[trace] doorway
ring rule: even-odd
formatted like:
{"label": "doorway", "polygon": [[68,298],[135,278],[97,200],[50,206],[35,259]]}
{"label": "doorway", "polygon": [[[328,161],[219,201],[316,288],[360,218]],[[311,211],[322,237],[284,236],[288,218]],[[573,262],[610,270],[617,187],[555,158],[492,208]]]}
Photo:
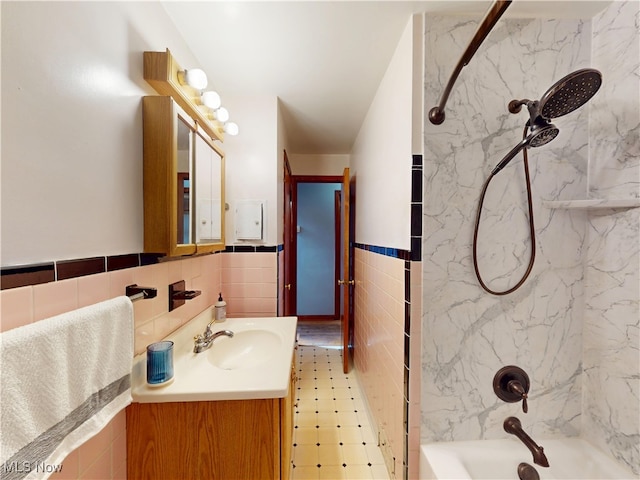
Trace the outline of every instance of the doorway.
{"label": "doorway", "polygon": [[341,269],[340,244],[341,226],[339,206],[336,202],[336,191],[340,192],[342,177],[328,176],[292,176],[292,254],[290,258],[294,265],[292,269],[293,278],[291,295],[295,309],[292,314],[297,315],[300,321],[315,320],[336,320],[340,318],[340,299],[338,281]]}
{"label": "doorway", "polygon": [[296,215],[296,283],[299,287],[296,292],[297,317],[301,320],[334,320],[339,318],[340,310],[338,280],[340,273],[339,239],[340,235],[339,206],[336,202],[336,193],[340,190],[341,184],[333,182],[296,181],[296,198],[297,202]]}

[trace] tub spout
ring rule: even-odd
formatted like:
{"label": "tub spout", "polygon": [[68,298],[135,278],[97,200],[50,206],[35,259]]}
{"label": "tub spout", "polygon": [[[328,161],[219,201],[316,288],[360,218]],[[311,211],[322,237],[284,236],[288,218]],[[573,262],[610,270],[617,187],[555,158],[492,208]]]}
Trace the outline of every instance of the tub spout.
{"label": "tub spout", "polygon": [[543,447],[536,444],[532,438],[523,430],[520,420],[515,417],[508,417],[504,422],[503,427],[506,432],[514,435],[521,440],[524,444],[531,452],[533,456],[533,461],[538,465],[545,467],[549,467],[548,461],[544,453]]}

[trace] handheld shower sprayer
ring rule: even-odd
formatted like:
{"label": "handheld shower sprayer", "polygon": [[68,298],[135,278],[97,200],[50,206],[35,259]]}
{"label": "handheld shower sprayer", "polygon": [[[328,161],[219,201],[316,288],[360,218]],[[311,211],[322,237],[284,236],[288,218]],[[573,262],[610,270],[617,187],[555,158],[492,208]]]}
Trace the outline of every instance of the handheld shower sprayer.
{"label": "handheld shower sprayer", "polygon": [[[524,127],[522,140],[512,149],[505,156],[494,168],[483,186],[477,210],[473,241],[473,260],[476,276],[482,288],[493,295],[503,295],[513,292],[522,285],[532,270],[535,257],[535,234],[527,153],[527,149],[539,147],[547,144],[557,137],[559,129],[550,121],[574,111],[590,100],[599,89],[602,83],[602,75],[597,69],[585,68],[576,71],[567,75],[553,85],[544,93],[539,101],[533,101],[526,99],[509,101],[508,112],[516,114],[520,112],[524,104],[528,108],[529,118]],[[492,178],[512,161],[520,151],[522,151],[527,191],[531,245],[531,253],[528,267],[520,281],[513,287],[504,291],[495,291],[489,288],[483,281],[480,274],[477,261],[477,239],[482,207],[488,186]]]}

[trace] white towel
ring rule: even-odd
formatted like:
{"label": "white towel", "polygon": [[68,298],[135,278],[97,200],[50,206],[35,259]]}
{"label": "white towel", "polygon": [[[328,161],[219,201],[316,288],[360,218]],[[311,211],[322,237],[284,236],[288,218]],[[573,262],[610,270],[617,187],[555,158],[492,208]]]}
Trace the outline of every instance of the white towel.
{"label": "white towel", "polygon": [[69,453],[96,434],[120,411],[131,403],[130,375],[133,356],[133,306],[128,297],[123,296],[5,332],[0,335],[0,415],[0,479],[47,478]]}

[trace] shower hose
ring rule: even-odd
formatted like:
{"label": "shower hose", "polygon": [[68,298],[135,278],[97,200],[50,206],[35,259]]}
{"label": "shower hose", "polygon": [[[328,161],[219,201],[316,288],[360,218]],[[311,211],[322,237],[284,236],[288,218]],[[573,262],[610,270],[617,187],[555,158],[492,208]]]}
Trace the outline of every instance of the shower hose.
{"label": "shower hose", "polygon": [[[489,293],[495,295],[506,295],[511,293],[521,287],[528,277],[533,267],[535,258],[535,233],[531,189],[531,184],[529,170],[527,148],[523,148],[523,162],[527,192],[529,222],[529,226],[531,243],[531,252],[528,266],[523,276],[515,286],[503,291],[495,291],[488,287],[482,279],[479,269],[477,259],[477,240],[482,208],[484,201],[485,195],[489,185],[495,174],[493,173],[488,177],[483,186],[480,197],[477,210],[473,239],[473,263],[476,276],[482,288]],[[523,139],[527,137],[528,123],[523,130]]]}

